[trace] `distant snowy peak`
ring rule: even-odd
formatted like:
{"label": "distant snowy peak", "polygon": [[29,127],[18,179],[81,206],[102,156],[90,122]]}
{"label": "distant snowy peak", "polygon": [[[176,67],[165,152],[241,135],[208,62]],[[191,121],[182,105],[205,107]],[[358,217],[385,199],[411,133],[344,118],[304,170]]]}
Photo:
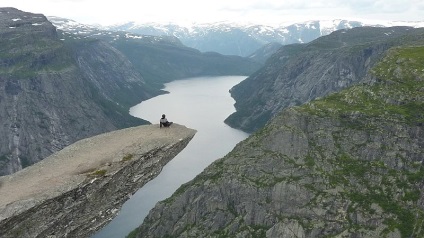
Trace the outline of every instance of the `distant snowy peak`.
{"label": "distant snowy peak", "polygon": [[92,25],[82,24],[70,19],[62,18],[61,17],[49,16],[48,19],[56,28],[64,32],[65,37],[62,40],[69,37],[74,39],[89,38],[95,38],[104,40],[110,42],[115,41],[121,39],[133,39],[147,41],[152,43],[157,42],[161,42],[166,41],[177,44],[181,44],[177,38],[169,37],[164,34],[160,36],[146,35],[141,35],[127,31],[110,30],[110,27],[103,27],[99,25]]}
{"label": "distant snowy peak", "polygon": [[307,43],[317,38],[331,33],[337,30],[346,29],[350,29],[355,27],[370,26],[388,27],[402,25],[416,27],[423,26],[423,22],[374,22],[356,21],[339,19],[333,20],[316,20],[290,24],[282,24],[278,26],[274,26],[257,24],[238,24],[227,22],[223,22],[182,25],[175,24],[143,23],[130,22],[107,27],[110,30],[127,31],[143,35],[164,35],[177,37],[184,45],[197,49],[203,52],[214,51],[223,54],[228,54],[244,56],[248,56],[264,45],[275,42],[283,45],[297,43]]}
{"label": "distant snowy peak", "polygon": [[373,21],[366,21],[364,24],[364,26],[374,26],[387,27],[402,26],[406,26],[416,28],[420,28],[424,27],[424,21],[389,21],[375,20]]}
{"label": "distant snowy peak", "polygon": [[148,40],[152,42],[163,40],[171,42],[175,44],[181,44],[205,52],[215,52],[227,55],[237,55],[246,57],[252,54],[257,50],[270,43],[277,43],[283,45],[298,43],[307,43],[337,30],[366,26],[377,26],[382,27],[401,26],[424,27],[424,22],[408,22],[356,21],[340,19],[330,20],[314,20],[291,24],[282,24],[278,26],[255,24],[242,24],[227,22],[222,22],[180,25],[171,23],[164,24],[158,23],[145,23],[129,22],[103,27],[86,25],[78,23],[72,20],[56,17],[48,17],[49,20],[59,29],[76,38],[83,37],[94,37],[109,41],[121,39],[137,39]]}
{"label": "distant snowy peak", "polygon": [[79,23],[73,20],[59,17],[51,16],[47,16],[48,20],[58,29],[68,31],[76,31],[80,30],[91,31],[96,31],[100,29],[100,26],[93,26]]}
{"label": "distant snowy peak", "polygon": [[304,22],[289,24],[282,24],[278,26],[274,26],[258,24],[244,24],[228,22],[202,23],[194,23],[182,25],[170,23],[165,24],[161,23],[146,23],[128,22],[105,27],[105,29],[114,30],[120,30],[137,31],[148,28],[164,34],[169,34],[177,31],[181,31],[189,33],[195,33],[204,30],[215,30],[228,31],[235,28],[240,29],[253,29],[260,30],[264,32],[276,31],[282,31],[282,29],[292,28],[294,27],[312,29],[319,29],[324,32],[331,32],[335,30],[343,28],[347,29],[355,27],[366,26],[378,26],[382,27],[401,26],[424,27],[424,22],[391,21],[364,21],[350,20],[337,19],[333,20],[313,20]]}

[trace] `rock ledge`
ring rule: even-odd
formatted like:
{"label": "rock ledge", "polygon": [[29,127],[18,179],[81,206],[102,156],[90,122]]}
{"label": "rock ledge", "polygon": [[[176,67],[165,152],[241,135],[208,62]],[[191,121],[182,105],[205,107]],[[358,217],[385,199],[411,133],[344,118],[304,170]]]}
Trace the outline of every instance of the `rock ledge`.
{"label": "rock ledge", "polygon": [[50,156],[38,163],[14,174],[0,177],[0,237],[86,237],[102,227],[106,222],[114,217],[122,204],[136,191],[146,183],[158,175],[164,165],[179,153],[195,135],[195,131],[174,123],[171,128],[159,129],[158,125],[141,126],[114,131],[79,141]]}

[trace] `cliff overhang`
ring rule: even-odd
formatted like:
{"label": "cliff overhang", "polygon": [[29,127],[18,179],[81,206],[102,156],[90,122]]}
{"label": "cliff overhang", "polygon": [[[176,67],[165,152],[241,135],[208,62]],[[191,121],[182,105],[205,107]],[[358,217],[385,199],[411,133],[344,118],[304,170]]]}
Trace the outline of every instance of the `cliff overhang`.
{"label": "cliff overhang", "polygon": [[124,202],[143,185],[158,175],[162,168],[185,147],[194,136],[196,131],[174,123],[171,128],[159,129],[158,125],[139,126],[110,132],[76,142],[36,164],[11,175],[0,177],[0,237],[87,237],[99,229],[115,216]]}

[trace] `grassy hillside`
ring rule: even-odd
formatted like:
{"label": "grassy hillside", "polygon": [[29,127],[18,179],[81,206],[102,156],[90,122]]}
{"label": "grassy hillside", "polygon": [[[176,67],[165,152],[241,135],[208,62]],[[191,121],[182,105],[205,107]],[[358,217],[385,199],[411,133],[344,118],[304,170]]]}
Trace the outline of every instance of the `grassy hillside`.
{"label": "grassy hillside", "polygon": [[248,131],[254,131],[265,125],[268,120],[285,108],[302,104],[312,100],[341,90],[352,85],[359,83],[374,65],[378,61],[383,57],[388,49],[398,46],[419,45],[423,43],[424,30],[407,27],[377,28],[365,27],[346,30],[341,30],[303,45],[292,45],[284,46],[268,60],[265,66],[234,87],[231,92],[236,101],[236,112],[226,119],[228,125]]}

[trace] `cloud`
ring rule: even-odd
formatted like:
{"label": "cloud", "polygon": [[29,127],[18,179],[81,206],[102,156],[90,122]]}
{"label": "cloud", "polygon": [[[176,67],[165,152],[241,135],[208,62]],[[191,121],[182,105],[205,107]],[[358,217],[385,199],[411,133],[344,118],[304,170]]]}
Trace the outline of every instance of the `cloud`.
{"label": "cloud", "polygon": [[424,0],[357,0],[353,1],[339,0],[247,0],[206,0],[202,1],[196,0],[151,0],[147,1],[143,0],[136,1],[128,0],[111,1],[97,0],[39,0],[35,1],[21,0],[1,0],[0,6],[11,6],[26,11],[69,18],[85,23],[96,23],[109,24],[131,20],[145,22],[167,22],[174,21],[179,22],[183,21],[200,22],[223,21],[246,21],[263,23],[295,21],[302,21],[314,19],[333,19],[337,18],[352,19],[358,18],[365,19],[378,18],[382,20],[424,20]]}
{"label": "cloud", "polygon": [[424,1],[420,0],[393,0],[389,1],[385,0],[363,0],[347,1],[343,0],[309,1],[297,0],[299,1],[281,1],[272,7],[282,15],[302,15],[304,18],[314,16],[317,18],[344,18],[351,19],[360,18],[364,19],[399,20],[419,20],[424,21]]}
{"label": "cloud", "polygon": [[56,3],[70,2],[74,2],[79,3],[90,1],[91,0],[50,0],[51,2]]}

